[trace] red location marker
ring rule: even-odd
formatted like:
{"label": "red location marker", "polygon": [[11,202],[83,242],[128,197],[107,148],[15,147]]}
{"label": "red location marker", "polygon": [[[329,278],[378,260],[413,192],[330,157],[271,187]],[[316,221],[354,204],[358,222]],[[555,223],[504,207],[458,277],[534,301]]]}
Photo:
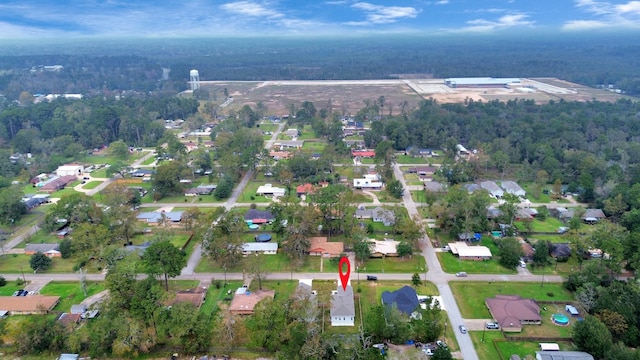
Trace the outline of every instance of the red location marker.
{"label": "red location marker", "polygon": [[[350,263],[348,258],[346,257],[342,257],[339,262],[339,266],[338,268],[341,284],[344,290],[346,291],[346,287],[347,287],[350,276]],[[346,266],[346,272],[343,273],[343,264],[347,265]]]}

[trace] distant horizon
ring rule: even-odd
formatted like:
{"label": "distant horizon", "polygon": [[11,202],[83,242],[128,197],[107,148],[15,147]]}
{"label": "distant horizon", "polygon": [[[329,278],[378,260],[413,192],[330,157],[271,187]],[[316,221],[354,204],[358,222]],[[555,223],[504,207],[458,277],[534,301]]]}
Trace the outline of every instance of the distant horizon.
{"label": "distant horizon", "polygon": [[568,34],[606,31],[631,32],[640,31],[640,1],[603,0],[584,0],[562,1],[542,0],[534,2],[525,0],[494,0],[490,3],[470,0],[378,0],[372,1],[338,0],[315,1],[301,0],[243,0],[239,1],[187,0],[178,3],[165,0],[142,2],[65,0],[54,2],[39,0],[25,0],[0,5],[0,39],[5,40],[73,38],[148,38],[250,37],[293,36],[350,36],[359,35],[429,33],[434,34],[496,34],[518,32]]}

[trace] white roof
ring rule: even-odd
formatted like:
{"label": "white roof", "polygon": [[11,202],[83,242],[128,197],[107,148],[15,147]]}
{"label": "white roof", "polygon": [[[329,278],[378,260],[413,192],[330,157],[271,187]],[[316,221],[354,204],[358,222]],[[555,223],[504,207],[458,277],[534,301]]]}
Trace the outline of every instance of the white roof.
{"label": "white roof", "polygon": [[457,254],[460,257],[491,257],[492,255],[490,249],[484,246],[468,246],[468,244],[464,242],[454,242],[448,244],[453,254]]}
{"label": "white roof", "polygon": [[278,243],[273,243],[269,242],[265,243],[249,242],[251,243],[244,243],[242,247],[243,251],[246,252],[258,252],[273,251],[277,251],[278,247]]}
{"label": "white roof", "polygon": [[539,343],[540,347],[542,351],[559,351],[560,349],[558,344],[556,343]]}
{"label": "white roof", "polygon": [[72,165],[66,164],[68,165],[62,165],[57,168],[58,171],[64,171],[81,169],[85,168],[81,165]]}
{"label": "white roof", "polygon": [[266,184],[266,185],[259,186],[257,190],[256,191],[257,194],[271,194],[284,196],[286,190],[283,188],[274,187],[270,184]]}
{"label": "white roof", "polygon": [[369,239],[369,243],[370,242],[374,244],[373,248],[371,252],[373,253],[392,254],[397,254],[397,245],[401,242],[390,239],[386,239],[382,241],[371,239]]}

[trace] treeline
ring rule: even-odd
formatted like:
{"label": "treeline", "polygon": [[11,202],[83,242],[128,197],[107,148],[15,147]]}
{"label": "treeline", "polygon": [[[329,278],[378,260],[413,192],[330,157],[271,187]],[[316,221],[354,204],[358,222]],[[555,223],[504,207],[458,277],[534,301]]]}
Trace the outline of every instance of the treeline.
{"label": "treeline", "polygon": [[130,146],[156,146],[164,134],[165,129],[163,119],[187,118],[197,112],[198,102],[194,99],[171,97],[149,97],[144,99],[132,98],[124,98],[120,100],[95,98],[80,100],[71,100],[59,99],[28,106],[10,106],[0,111],[0,138],[3,149],[0,158],[0,176],[11,177],[17,175],[25,166],[26,158],[11,162],[8,156],[14,152],[25,154],[30,153],[39,160],[30,163],[29,173],[49,171],[62,162],[76,159],[83,156],[83,150],[100,148],[120,139]]}
{"label": "treeline", "polygon": [[[5,45],[6,54],[17,54],[0,57],[0,70],[11,70],[0,74],[0,92],[12,100],[17,99],[22,90],[33,93],[88,92],[100,93],[104,90],[179,91],[186,89],[190,69],[198,69],[202,80],[235,80],[256,81],[269,80],[382,79],[416,75],[436,78],[478,76],[509,77],[555,77],[590,86],[613,84],[632,95],[640,95],[640,44],[633,34],[603,34],[586,36],[573,35],[554,36],[517,34],[498,36],[460,36],[396,35],[335,38],[275,38],[148,40],[62,44],[32,44],[30,48]],[[58,64],[65,66],[61,72],[30,72],[33,66]],[[171,70],[163,74],[163,67]]]}

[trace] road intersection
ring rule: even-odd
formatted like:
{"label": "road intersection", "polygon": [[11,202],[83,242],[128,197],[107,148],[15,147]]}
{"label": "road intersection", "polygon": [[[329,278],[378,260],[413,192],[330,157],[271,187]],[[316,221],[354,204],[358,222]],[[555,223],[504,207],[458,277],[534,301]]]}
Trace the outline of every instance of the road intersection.
{"label": "road intersection", "polygon": [[[462,334],[456,330],[458,326],[465,323],[448,283],[452,281],[503,282],[513,281],[524,282],[560,282],[564,279],[559,276],[542,276],[533,275],[527,272],[514,275],[471,274],[464,278],[458,278],[443,271],[436,254],[436,250],[426,234],[419,240],[419,247],[427,265],[427,270],[424,275],[424,279],[435,284],[439,291],[442,301],[442,306],[446,309],[452,329],[460,348],[460,356],[466,360],[477,360],[478,356],[468,333]],[[196,280],[206,283],[210,283],[212,279],[244,280],[245,273],[196,273],[195,268],[201,259],[201,248],[198,243],[181,274],[174,279],[181,280]],[[227,201],[223,203],[196,203],[198,207],[224,207],[228,210],[237,206],[249,206],[249,203],[237,203],[238,199],[253,175],[253,169],[246,172],[244,176]],[[275,280],[311,279],[324,280],[337,280],[337,274],[333,272],[291,273],[270,273],[268,279]],[[50,281],[79,281],[79,275],[74,273],[37,274],[26,273],[17,277],[40,284]],[[421,219],[416,203],[412,199],[410,191],[405,190],[402,199],[403,204],[412,218]],[[7,252],[38,230],[38,224],[7,242],[3,247],[3,251]],[[398,280],[410,282],[412,274],[389,273],[375,274],[379,280]],[[394,164],[393,169],[395,176],[401,183],[404,189],[409,189],[406,183],[400,167],[406,165]],[[285,124],[281,123],[265,146],[268,150],[276,140],[278,135],[283,131]],[[87,281],[101,281],[105,280],[105,274],[84,274]],[[114,179],[110,179],[91,191],[91,196],[107,186]],[[140,164],[154,153],[151,152],[136,162]],[[185,203],[163,204],[162,205],[180,207]],[[418,221],[424,228],[428,222],[424,220]],[[356,281],[356,274],[351,273],[351,281]],[[157,204],[142,204],[141,207],[152,206]],[[562,204],[562,206],[575,206],[575,204]],[[2,274],[7,278],[15,274]],[[377,202],[381,205],[386,204]]]}

